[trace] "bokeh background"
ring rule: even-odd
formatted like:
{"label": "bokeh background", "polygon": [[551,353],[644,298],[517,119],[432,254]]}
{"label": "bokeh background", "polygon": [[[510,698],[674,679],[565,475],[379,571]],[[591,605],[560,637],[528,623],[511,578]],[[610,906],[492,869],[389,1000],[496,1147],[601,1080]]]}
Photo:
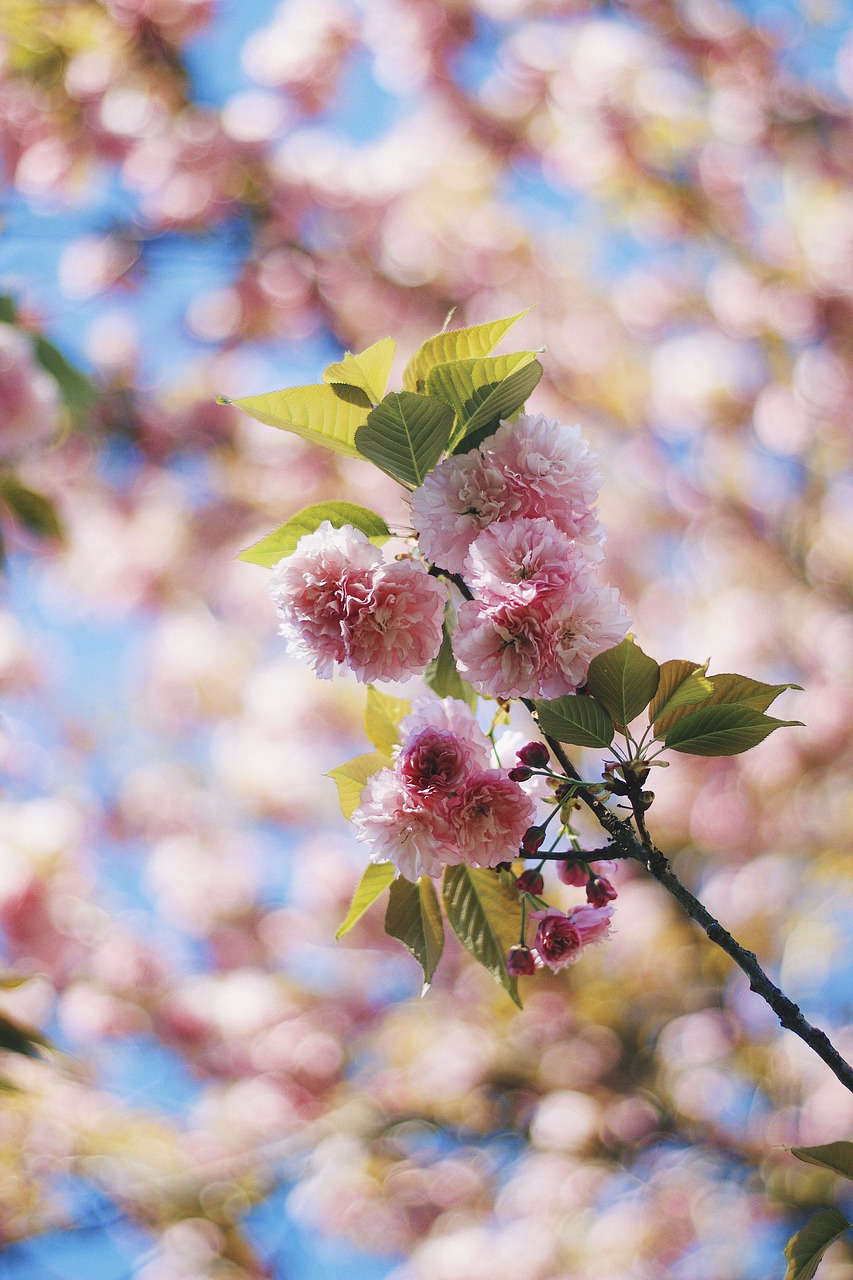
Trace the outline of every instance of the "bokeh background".
{"label": "bokeh background", "polygon": [[[339,945],[332,941],[364,863],[324,772],[363,749],[363,690],[345,678],[322,684],[284,654],[262,570],[233,556],[308,502],[344,496],[395,516],[398,494],[368,466],[319,452],[213,401],[318,380],[327,362],[393,333],[400,362],[457,307],[454,324],[479,322],[533,306],[511,345],[548,348],[532,410],[583,423],[606,471],[607,563],[647,651],[805,686],[779,700],[779,714],[804,721],[741,758],[676,762],[658,781],[650,825],[683,877],[850,1056],[853,1050],[850,728],[853,703],[853,339],[853,16],[848,0],[284,0],[0,0],[0,517],[7,556],[0,615],[0,920],[5,978],[0,1011],[44,1031],[59,1051],[41,1061],[3,1052],[0,1106],[0,1276],[16,1280],[320,1280],[762,1280],[784,1274],[783,1242],[836,1188],[783,1148],[852,1136],[853,1101],[653,883],[621,870],[615,936],[569,971],[528,982],[522,1013],[452,946],[423,1000],[415,961],[383,936],[381,908]],[[853,1269],[843,1242],[822,1263],[821,1280],[850,1280]]]}

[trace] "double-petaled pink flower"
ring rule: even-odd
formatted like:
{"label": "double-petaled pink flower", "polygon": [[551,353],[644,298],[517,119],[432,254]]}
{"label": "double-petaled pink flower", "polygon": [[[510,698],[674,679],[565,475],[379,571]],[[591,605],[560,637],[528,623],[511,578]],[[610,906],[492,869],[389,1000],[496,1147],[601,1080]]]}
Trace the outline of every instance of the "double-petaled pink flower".
{"label": "double-petaled pink flower", "polygon": [[608,905],[598,907],[587,905],[578,906],[565,913],[553,907],[531,913],[531,917],[539,921],[532,949],[535,955],[543,964],[556,971],[576,961],[585,947],[605,937],[609,932],[613,907]]}
{"label": "double-petaled pink flower", "polygon": [[363,533],[348,525],[336,530],[327,520],[317,530],[301,539],[293,553],[274,566],[270,587],[290,652],[309,661],[320,678],[330,678],[338,667],[349,668],[359,681],[404,680],[423,671],[440,648],[445,599],[444,589],[418,560],[407,559],[386,563],[380,550],[373,546]]}

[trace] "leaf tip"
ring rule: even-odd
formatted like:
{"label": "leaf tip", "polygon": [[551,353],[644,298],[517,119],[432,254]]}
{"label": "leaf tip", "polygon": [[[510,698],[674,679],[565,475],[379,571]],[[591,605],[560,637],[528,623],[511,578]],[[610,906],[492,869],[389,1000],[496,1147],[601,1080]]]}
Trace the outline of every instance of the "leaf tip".
{"label": "leaf tip", "polygon": [[233,400],[225,396],[216,396],[215,399],[215,403],[219,405],[229,405],[234,403]]}

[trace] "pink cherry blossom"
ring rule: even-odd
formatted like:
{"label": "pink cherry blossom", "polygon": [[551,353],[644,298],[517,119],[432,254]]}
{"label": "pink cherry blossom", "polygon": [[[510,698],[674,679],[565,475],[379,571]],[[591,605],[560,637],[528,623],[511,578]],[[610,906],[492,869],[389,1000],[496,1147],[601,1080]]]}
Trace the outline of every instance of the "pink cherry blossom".
{"label": "pink cherry blossom", "polygon": [[513,782],[500,770],[485,770],[473,776],[464,790],[450,801],[448,811],[463,862],[468,865],[492,867],[517,856],[521,838],[533,819],[534,804],[517,783]]}
{"label": "pink cherry blossom", "polygon": [[481,532],[473,542],[465,564],[466,581],[476,596],[488,604],[496,604],[505,601],[522,605],[537,599],[548,599],[552,605],[576,589],[588,571],[588,562],[580,546],[549,519],[541,518],[519,517],[514,519],[497,521]]}
{"label": "pink cherry blossom", "polygon": [[452,642],[459,669],[478,693],[500,698],[538,698],[543,673],[550,667],[549,612],[544,602],[534,601],[525,606],[502,605],[492,609],[485,608],[478,600],[460,605],[457,625]]}
{"label": "pink cherry blossom", "polygon": [[411,741],[414,735],[426,728],[433,728],[451,733],[464,744],[468,755],[471,770],[486,769],[492,764],[492,750],[490,742],[477,723],[470,708],[461,700],[450,697],[439,699],[432,695],[414,700],[411,712],[400,722],[400,730],[406,741]]}
{"label": "pink cherry blossom", "polygon": [[446,795],[461,788],[470,774],[471,762],[465,743],[450,731],[427,726],[409,739],[399,755],[397,763],[398,772],[410,791],[424,798],[436,795]]}
{"label": "pink cherry blossom", "polygon": [[422,551],[431,562],[453,573],[461,573],[471,544],[483,528],[495,521],[512,516],[519,508],[520,500],[510,489],[504,474],[478,451],[447,458],[430,472],[412,496],[412,517]]}
{"label": "pink cherry blossom", "polygon": [[589,664],[596,655],[619,643],[628,632],[630,620],[617,590],[590,580],[581,591],[567,599],[548,621],[547,656],[540,671],[538,696],[550,699],[573,693],[585,682]]}
{"label": "pink cherry blossom", "polygon": [[609,905],[598,907],[584,905],[574,908],[567,914],[554,908],[549,908],[531,913],[531,917],[539,922],[533,950],[542,963],[556,971],[576,961],[584,947],[608,935],[613,908]]}
{"label": "pink cherry blossom", "polygon": [[278,607],[282,633],[292,654],[308,659],[320,678],[331,678],[337,667],[346,666],[362,681],[401,680],[423,671],[440,647],[445,591],[418,561],[402,560],[388,564],[364,534],[348,525],[336,530],[327,520],[316,531],[302,538],[293,553],[275,565],[269,590]]}
{"label": "pink cherry blossom", "polygon": [[584,887],[588,883],[589,877],[586,867],[588,865],[594,876],[608,877],[616,871],[618,864],[616,860],[608,859],[586,864],[582,861],[574,860],[560,861],[555,864],[558,877],[564,884],[576,887]]}
{"label": "pink cherry blossom", "polygon": [[438,806],[426,806],[421,797],[413,794],[396,770],[382,769],[370,778],[363,793],[362,802],[353,815],[357,839],[371,845],[371,862],[391,862],[400,874],[414,883],[421,875],[439,876],[445,865],[460,863],[463,859],[456,842],[455,833],[447,817]]}

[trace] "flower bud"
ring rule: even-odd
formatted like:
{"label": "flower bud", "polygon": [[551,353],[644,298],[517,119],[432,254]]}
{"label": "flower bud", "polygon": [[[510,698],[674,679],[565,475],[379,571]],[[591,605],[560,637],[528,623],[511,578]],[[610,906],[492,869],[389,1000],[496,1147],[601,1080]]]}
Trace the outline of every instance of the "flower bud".
{"label": "flower bud", "polygon": [[528,947],[521,945],[516,945],[510,948],[507,957],[507,971],[512,976],[530,976],[536,972],[536,965],[532,952]]}
{"label": "flower bud", "polygon": [[607,878],[599,875],[589,880],[586,886],[586,894],[588,902],[595,907],[602,907],[617,897],[617,891]]}
{"label": "flower bud", "polygon": [[559,879],[565,884],[576,887],[581,887],[586,884],[589,878],[586,864],[579,860],[569,860],[556,862],[556,868]]}
{"label": "flower bud", "polygon": [[531,855],[536,853],[544,841],[545,837],[545,832],[543,828],[536,826],[531,826],[525,832],[521,841],[521,851],[526,854]]}
{"label": "flower bud", "polygon": [[512,781],[519,782],[527,781],[532,775],[532,770],[526,766],[519,766],[509,769],[508,776]]}
{"label": "flower bud", "polygon": [[535,768],[546,768],[550,760],[550,754],[548,749],[542,742],[531,742],[520,748],[516,756],[522,764]]}
{"label": "flower bud", "polygon": [[544,889],[544,880],[541,873],[531,870],[526,870],[520,875],[516,881],[516,888],[521,892],[525,892],[536,895],[541,895]]}

